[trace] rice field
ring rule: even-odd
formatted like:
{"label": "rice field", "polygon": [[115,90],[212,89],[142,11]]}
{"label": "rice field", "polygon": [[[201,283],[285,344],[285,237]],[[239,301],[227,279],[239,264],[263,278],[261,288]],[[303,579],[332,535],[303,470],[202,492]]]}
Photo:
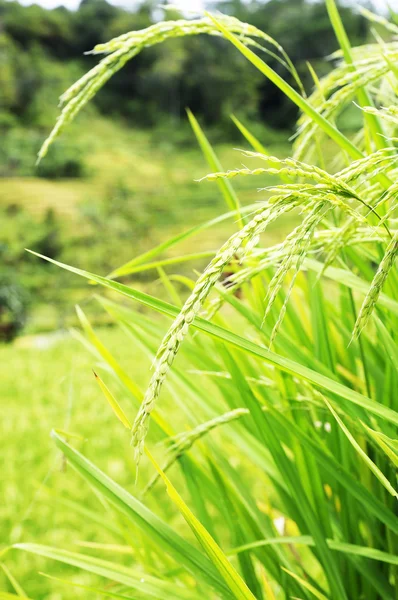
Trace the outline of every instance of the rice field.
{"label": "rice field", "polygon": [[[95,47],[96,54],[106,54],[94,69],[65,92],[60,117],[40,152],[43,160],[53,141],[110,77],[144,48],[183,35],[222,35],[254,67],[281,89],[301,110],[291,156],[275,156],[241,124],[235,120],[247,143],[240,159],[221,161],[192,113],[187,114],[208,168],[202,184],[217,193],[224,204],[220,214],[181,230],[117,266],[107,277],[36,253],[35,260],[45,260],[86,283],[91,299],[77,308],[78,326],[71,339],[59,341],[48,352],[49,369],[35,371],[37,353],[12,355],[20,366],[31,365],[38,403],[49,408],[40,428],[52,421],[52,449],[32,444],[32,415],[22,414],[15,398],[31,393],[27,381],[12,395],[9,437],[20,419],[20,440],[29,428],[30,444],[23,444],[26,461],[39,462],[37,452],[47,454],[34,478],[39,480],[37,495],[27,499],[11,476],[8,493],[19,504],[22,522],[7,508],[13,534],[1,555],[8,597],[86,597],[266,600],[295,598],[329,600],[392,600],[397,597],[398,355],[397,351],[398,277],[395,264],[398,252],[397,208],[397,24],[366,12],[366,16],[384,31],[372,44],[352,49],[334,0],[325,1],[339,48],[333,70],[320,81],[313,71],[314,89],[310,95],[303,94],[298,73],[277,43],[255,28],[230,17],[207,15],[199,20],[162,22]],[[338,116],[354,100],[363,125],[353,136],[338,128]],[[268,44],[295,83],[292,87],[255,52],[258,44]],[[114,327],[99,331],[91,323],[93,311],[102,311]],[[237,180],[262,191],[254,204],[234,185]],[[214,232],[215,249],[202,249],[195,236]],[[135,274],[147,272],[153,283],[146,290],[136,285]],[[228,234],[219,242],[219,223],[228,223]],[[180,245],[188,242],[196,251],[187,257]],[[64,401],[53,405],[51,387]],[[188,273],[180,270],[184,261],[192,267]],[[53,364],[60,377],[50,377]]]}

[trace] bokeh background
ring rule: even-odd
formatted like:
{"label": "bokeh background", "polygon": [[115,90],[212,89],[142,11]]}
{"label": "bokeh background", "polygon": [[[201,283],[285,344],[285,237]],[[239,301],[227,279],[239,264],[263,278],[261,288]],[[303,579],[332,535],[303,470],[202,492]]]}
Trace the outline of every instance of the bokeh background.
{"label": "bokeh background", "polygon": [[[3,280],[16,277],[21,288],[21,302],[29,301],[25,333],[49,331],[71,324],[74,300],[80,298],[79,282],[25,254],[25,246],[48,256],[104,274],[185,225],[218,214],[218,197],[211,186],[193,182],[207,170],[185,115],[187,106],[193,111],[225,165],[237,163],[232,148],[243,144],[242,137],[230,118],[233,113],[270,149],[286,154],[297,114],[296,107],[222,39],[203,36],[175,40],[146,50],[123,68],[108,84],[57,143],[39,167],[35,166],[36,153],[58,116],[58,98],[67,87],[97,62],[97,57],[84,54],[96,44],[133,29],[141,29],[160,19],[191,16],[189,1],[183,2],[184,11],[158,9],[158,2],[130,3],[132,11],[103,0],[83,0],[73,12],[62,5],[52,10],[45,9],[47,2],[25,6],[13,1],[0,0],[0,125],[2,140],[0,151],[1,201],[0,205],[2,228],[0,248]],[[324,59],[337,48],[323,2],[296,0],[272,0],[264,3],[235,0],[209,5],[212,10],[222,10],[271,34],[288,52],[308,91],[314,85],[305,61],[310,61],[320,78],[330,66]],[[369,33],[367,23],[349,3],[342,10],[342,17],[353,45],[364,41]],[[12,335],[3,322],[8,317],[1,312],[3,336]],[[284,68],[271,57],[267,59],[280,74]],[[346,126],[355,129],[356,123],[347,115]]]}
{"label": "bokeh background", "polygon": [[[118,426],[100,398],[90,371],[96,361],[69,331],[77,325],[75,303],[84,306],[104,343],[116,354],[128,372],[132,368],[144,384],[149,376],[149,359],[128,347],[91,298],[92,292],[77,278],[24,252],[26,247],[60,261],[104,275],[131,258],[175,234],[220,214],[225,208],[216,186],[195,181],[209,171],[186,117],[187,107],[196,115],[225,169],[242,163],[234,148],[248,146],[231,119],[233,114],[277,156],[288,156],[297,113],[296,108],[225,40],[202,36],[176,40],[145,50],[115,76],[55,144],[43,162],[35,167],[37,151],[56,120],[59,95],[98,60],[95,56],[83,54],[99,43],[133,29],[144,28],[161,19],[189,18],[205,8],[233,15],[267,32],[283,46],[295,64],[308,93],[313,85],[307,60],[320,77],[329,71],[332,61],[326,58],[338,48],[323,2],[305,0],[231,1],[210,4],[196,0],[166,10],[156,1],[111,3],[103,0],[37,3],[0,0],[0,325],[1,469],[0,536],[4,546],[21,540],[72,546],[82,540],[97,541],[95,526],[78,515],[76,502],[89,496],[64,465],[60,465],[48,435],[52,426],[78,432],[89,439],[87,452],[114,477],[125,483],[131,481],[133,468],[130,448],[118,439]],[[32,598],[74,598],[80,594],[75,590],[60,592],[57,584],[38,575],[47,565],[15,552],[6,563]],[[341,5],[341,15],[352,44],[361,44],[373,35],[368,22],[359,14],[358,5],[383,12],[384,2],[346,2]],[[179,247],[179,253],[216,249],[225,239],[232,225],[222,224]],[[123,281],[161,296],[157,272],[137,274]],[[244,180],[236,185],[243,204],[257,201],[257,191]],[[347,108],[338,127],[349,133],[357,128],[355,112]],[[179,265],[179,274],[190,273],[204,265],[200,262]],[[0,590],[12,591],[9,577],[0,570]],[[58,574],[75,574],[75,581],[87,582],[69,568],[57,566]],[[275,70],[290,79],[271,55],[266,57]],[[279,229],[270,231],[274,241],[284,234]]]}

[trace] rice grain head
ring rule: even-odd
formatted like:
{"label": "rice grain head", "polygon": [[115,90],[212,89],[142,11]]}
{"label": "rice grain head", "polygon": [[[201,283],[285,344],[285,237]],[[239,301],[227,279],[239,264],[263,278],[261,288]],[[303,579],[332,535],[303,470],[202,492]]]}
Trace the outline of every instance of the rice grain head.
{"label": "rice grain head", "polygon": [[[166,441],[170,444],[170,456],[161,468],[164,473],[186,452],[190,450],[195,443],[211,431],[221,426],[232,422],[240,418],[249,414],[249,410],[245,408],[239,408],[229,411],[210,420],[200,424],[190,431],[179,433]],[[159,473],[156,472],[143,491],[143,495],[149,492],[151,488],[155,485],[159,478]]]}
{"label": "rice grain head", "polygon": [[[160,22],[138,31],[133,31],[115,38],[106,43],[97,45],[89,54],[107,54],[102,60],[69,88],[60,98],[61,111],[55,126],[39,151],[37,162],[44,158],[50,146],[65,128],[97,93],[113,75],[117,73],[127,62],[135,57],[145,48],[159,44],[169,39],[202,34],[217,36],[221,35],[211,18],[207,17],[193,20],[180,20]],[[271,37],[250,24],[244,23],[233,17],[224,15],[218,18],[226,28],[231,32],[239,35],[243,43],[247,45],[252,45],[262,50],[266,50],[252,38],[260,39],[275,48],[280,55],[272,54],[297,78],[296,72],[289,58],[280,45]]]}
{"label": "rice grain head", "polygon": [[221,275],[225,266],[229,264],[239,249],[245,244],[256,238],[265,230],[268,225],[282,214],[293,207],[294,203],[285,199],[281,199],[274,205],[266,205],[260,209],[251,221],[247,223],[243,229],[232,235],[221,248],[197,281],[193,290],[182,308],[180,313],[171,326],[164,338],[155,357],[153,374],[132,428],[133,434],[132,443],[135,448],[135,458],[137,465],[143,452],[144,442],[147,433],[149,417],[154,407],[169,369],[173,363],[179,348],[188,332],[190,326],[202,307],[204,302]]}
{"label": "rice grain head", "polygon": [[379,266],[362,305],[356,321],[352,335],[351,342],[358,337],[368,322],[376,304],[385,282],[390,272],[393,267],[398,254],[398,231],[396,231],[389,244],[382,260]]}

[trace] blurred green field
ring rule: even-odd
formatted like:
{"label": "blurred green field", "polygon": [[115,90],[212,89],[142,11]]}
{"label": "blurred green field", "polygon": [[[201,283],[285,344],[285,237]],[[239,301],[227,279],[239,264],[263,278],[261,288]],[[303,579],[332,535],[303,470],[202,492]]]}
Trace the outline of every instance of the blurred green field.
{"label": "blurred green field", "polygon": [[[17,266],[19,279],[31,292],[32,300],[27,332],[32,333],[74,324],[73,304],[82,296],[81,282],[26,254],[23,249],[29,248],[71,264],[104,274],[157,244],[184,230],[213,218],[225,211],[224,201],[215,183],[197,182],[210,170],[187,123],[181,125],[181,133],[130,129],[122,124],[98,117],[91,117],[64,134],[63,143],[73,143],[82,153],[86,176],[75,179],[45,179],[38,177],[3,178],[0,199],[0,209],[5,226],[6,263]],[[195,250],[215,250],[226,238],[231,229],[231,222],[224,221],[215,228],[201,232],[195,239]],[[241,167],[242,156],[229,141],[215,144],[215,150],[224,169]],[[233,181],[243,205],[258,201],[261,197],[252,181],[243,178]],[[277,155],[285,154],[288,146],[283,135],[274,133],[270,150]],[[260,188],[270,184],[275,179],[268,177],[258,177],[255,184]],[[174,251],[180,254],[191,252],[192,248],[190,240]],[[243,137],[237,146],[249,148]],[[56,292],[61,285],[63,290],[62,297]]]}
{"label": "blurred green field", "polygon": [[[94,497],[89,487],[81,484],[79,477],[60,457],[50,437],[51,428],[57,428],[78,434],[82,439],[72,441],[82,451],[96,460],[107,473],[129,489],[134,490],[134,465],[130,440],[106,403],[93,377],[92,368],[98,369],[98,361],[77,341],[62,333],[19,338],[13,345],[0,345],[0,392],[5,409],[2,420],[2,446],[3,466],[0,477],[3,500],[0,510],[0,533],[3,548],[9,544],[27,541],[66,547],[77,552],[81,541],[118,544],[125,542],[115,521]],[[52,600],[62,598],[87,597],[86,593],[73,588],[67,588],[40,575],[39,570],[61,577],[71,577],[74,582],[88,584],[96,579],[75,569],[36,559],[20,551],[11,550],[4,558],[8,568],[22,586],[29,598]],[[101,339],[127,370],[132,373],[137,384],[144,385],[148,380],[150,360],[126,345],[126,338],[119,330],[104,328],[98,332]],[[103,520],[93,521],[79,511],[74,503],[78,501],[89,511],[94,506],[103,516]],[[134,415],[127,392],[118,387],[118,398],[129,414]],[[0,570],[0,590],[14,591],[6,576]],[[126,560],[122,553],[120,560]]]}
{"label": "blurred green field", "polygon": [[[121,544],[123,540],[114,523],[105,519],[101,526],[76,511],[75,500],[88,509],[95,504],[90,491],[61,459],[50,438],[51,428],[58,428],[87,437],[76,444],[112,477],[133,491],[134,477],[133,453],[128,439],[101,396],[91,372],[97,361],[81,343],[67,334],[67,327],[77,324],[74,303],[86,303],[92,291],[77,278],[26,254],[19,268],[21,280],[36,290],[24,335],[11,344],[0,346],[0,393],[6,410],[2,422],[2,442],[4,461],[1,484],[5,499],[0,510],[0,532],[3,545],[30,541],[78,550],[78,542],[83,540],[96,543]],[[35,249],[33,232],[26,224],[26,214],[38,223],[48,209],[53,209],[60,226],[61,248],[59,260],[103,274],[127,260],[176,234],[225,212],[224,201],[215,183],[195,182],[209,170],[192,134],[192,142],[179,145],[173,140],[156,143],[157,135],[125,128],[97,117],[90,128],[73,129],[86,152],[88,175],[82,179],[50,180],[39,178],[11,178],[2,180],[1,204],[22,206],[24,219],[13,220],[14,246],[20,250],[27,245]],[[96,579],[74,569],[41,560],[14,550],[7,554],[6,564],[30,598],[52,600],[87,596],[85,592],[67,588],[38,574],[46,570],[88,585]],[[128,345],[122,333],[110,327],[100,327],[100,337],[121,361],[138,385],[146,386],[150,373],[150,359]],[[237,226],[231,221],[226,221],[173,248],[169,257],[204,250],[215,250]],[[228,144],[217,144],[215,149],[224,169],[240,166],[243,158]],[[161,296],[163,292],[156,272],[130,279],[135,286]],[[261,197],[252,182],[243,178],[235,185],[243,205],[255,202]],[[116,202],[115,210],[124,213],[120,223],[112,222],[113,214],[94,218],[92,213]],[[174,271],[191,275],[204,265],[203,261],[175,266]],[[93,320],[100,324],[105,316],[91,302],[89,309]],[[279,229],[270,229],[269,242],[280,239],[283,234]],[[271,147],[273,153],[282,155],[287,145],[280,143]],[[0,589],[12,590],[6,576],[0,575]],[[258,177],[258,188],[268,185],[273,179]],[[125,391],[119,389],[121,401],[128,407],[129,401]],[[118,196],[114,189],[124,192]]]}
{"label": "blurred green field", "polygon": [[[2,419],[2,442],[3,464],[1,480],[4,501],[1,506],[1,536],[3,545],[20,541],[60,542],[66,539],[71,543],[80,536],[91,538],[95,527],[83,519],[79,519],[72,509],[61,504],[56,496],[43,493],[43,484],[54,492],[64,491],[64,497],[70,500],[89,497],[88,491],[81,489],[70,469],[64,468],[49,436],[52,427],[66,428],[70,431],[77,430],[84,435],[90,433],[90,445],[94,445],[113,472],[127,476],[124,471],[127,463],[117,456],[120,451],[118,444],[117,425],[106,407],[97,403],[98,395],[90,369],[94,361],[82,346],[75,340],[42,336],[34,338],[22,338],[12,345],[0,346],[0,386],[3,405],[6,409]],[[7,564],[28,595],[34,598],[60,598],[58,594],[46,596],[53,584],[37,574],[39,567],[43,570],[43,565],[27,556],[14,551],[7,558]],[[106,340],[117,346],[119,337],[111,332],[106,332]],[[11,589],[3,575],[1,590]],[[120,455],[124,456],[126,447]]]}

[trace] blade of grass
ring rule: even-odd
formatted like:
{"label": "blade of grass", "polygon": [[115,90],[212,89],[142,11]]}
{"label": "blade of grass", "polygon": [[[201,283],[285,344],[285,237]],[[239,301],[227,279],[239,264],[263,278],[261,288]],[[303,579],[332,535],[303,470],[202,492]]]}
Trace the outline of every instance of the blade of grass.
{"label": "blade of grass", "polygon": [[[263,359],[281,370],[303,379],[318,387],[325,389],[332,393],[361,407],[391,423],[398,424],[398,413],[391,409],[380,404],[342,384],[312,370],[294,361],[281,356],[254,343],[230,331],[213,324],[201,318],[196,318],[193,322],[194,327]],[[177,317],[179,313],[178,309],[167,303],[122,284],[65,264],[30,250],[30,253],[72,272],[89,280],[93,281],[133,299],[170,317]]]}
{"label": "blade of grass", "polygon": [[291,434],[296,436],[302,445],[306,447],[313,454],[317,461],[331,477],[335,479],[372,515],[376,517],[396,534],[398,534],[398,519],[393,512],[361,483],[354,478],[350,472],[346,471],[330,452],[320,446],[319,442],[314,440],[301,430],[302,429],[282,415],[280,411],[269,409],[272,413],[274,421],[274,426],[282,439],[287,435]]}
{"label": "blade of grass", "polygon": [[130,421],[118,402],[99,376],[94,371],[94,376],[100,387],[104,395],[111,407],[113,411],[117,417],[126,428],[131,430],[132,425]]}
{"label": "blade of grass", "polygon": [[201,259],[213,257],[216,251],[209,250],[190,254],[184,254],[179,256],[168,258],[160,259],[156,261],[145,262],[130,266],[128,271],[117,270],[111,274],[110,278],[115,278],[124,275],[129,275],[161,267],[174,265],[192,261],[201,260]]}
{"label": "blade of grass", "polygon": [[69,462],[85,480],[133,523],[149,536],[152,540],[156,541],[159,551],[165,552],[175,559],[177,563],[197,576],[205,583],[214,587],[222,596],[230,597],[230,592],[208,559],[199,551],[181,537],[169,526],[138,500],[106,475],[90,461],[64,441],[54,430],[52,436],[57,446],[63,453]]}
{"label": "blade of grass", "polygon": [[177,491],[147,449],[147,454],[155,468],[165,483],[167,492],[170,497],[177,507],[192,530],[214,565],[227,584],[236,600],[256,600],[255,597],[229,561],[219,546],[203,526],[193,514]]}
{"label": "blade of grass", "polygon": [[[326,0],[326,6],[329,16],[332,25],[343,54],[346,63],[352,66],[352,70],[356,71],[351,49],[351,45],[340,16],[335,0]],[[364,113],[364,119],[368,126],[374,142],[377,149],[379,149],[387,147],[387,142],[385,138],[383,128],[379,120],[376,115]],[[373,106],[372,99],[365,88],[360,88],[357,93],[357,96],[360,106]]]}
{"label": "blade of grass", "polygon": [[[238,118],[233,115],[230,116],[232,120],[239,130],[255,151],[269,156],[271,154],[251,132],[241,123]],[[290,183],[289,179],[283,175],[279,175],[280,179],[286,183]]]}
{"label": "blade of grass", "polygon": [[299,582],[303,587],[309,591],[319,600],[328,600],[328,599],[325,595],[320,592],[312,585],[307,581],[301,577],[300,577],[296,574],[284,568],[284,571],[289,575]]}
{"label": "blade of grass", "polygon": [[161,266],[157,268],[157,270],[160,279],[172,302],[177,306],[182,306],[182,302],[179,294],[175,286],[172,281]]}
{"label": "blade of grass", "polygon": [[360,457],[365,463],[384,487],[390,494],[396,498],[398,498],[398,493],[390,483],[385,476],[371,459],[361,447],[348,429],[340,418],[332,406],[326,399],[324,399],[326,406],[327,406],[347,438]]}
{"label": "blade of grass", "polygon": [[15,578],[9,569],[4,563],[0,563],[3,571],[13,587],[18,597],[27,598],[28,598],[25,592],[22,587]]}
{"label": "blade of grass", "polygon": [[[398,556],[390,554],[381,550],[365,546],[361,546],[335,541],[327,538],[326,542],[331,550],[343,553],[350,554],[372,560],[394,565],[398,565]],[[232,555],[268,545],[280,545],[278,544],[313,546],[314,542],[311,536],[280,536],[282,537],[270,538],[250,543],[230,549],[226,555]]]}
{"label": "blade of grass", "polygon": [[[229,492],[229,487],[223,473],[218,469],[213,460],[209,458],[210,467],[220,492],[220,502],[222,505],[222,512],[225,516],[226,521],[232,537],[232,541],[234,545],[241,544],[245,538],[245,534],[242,529],[238,513]],[[258,600],[263,600],[263,596],[261,586],[257,577],[256,573],[250,553],[242,553],[238,556],[240,569],[246,583]]]}
{"label": "blade of grass", "polygon": [[23,543],[13,545],[14,548],[64,563],[101,576],[112,581],[120,583],[147,595],[155,598],[159,600],[170,600],[171,597],[181,600],[193,600],[194,596],[190,590],[185,590],[176,586],[175,584],[143,573],[113,562],[107,561],[83,554],[68,551],[38,544]]}
{"label": "blade of grass", "polygon": [[236,116],[230,115],[232,120],[239,130],[255,151],[266,155],[270,154],[257,138],[246,128]]}
{"label": "blade of grass", "polygon": [[[130,392],[134,400],[134,406],[138,407],[143,398],[143,394],[141,390],[129,376],[114,357],[99,339],[82,309],[77,304],[76,311],[81,324],[89,340],[86,344],[85,338],[81,339],[79,331],[74,335],[87,346],[90,351],[100,355],[109,366],[118,378]],[[155,426],[158,431],[166,435],[172,435],[172,431],[169,424],[155,410],[153,414]]]}
{"label": "blade of grass", "polygon": [[[394,465],[396,467],[398,467],[398,440],[393,440],[392,440],[383,434],[372,429],[365,424],[363,422],[362,424],[372,438],[381,449],[388,457]],[[395,448],[391,443],[395,441]]]}
{"label": "blade of grass", "polygon": [[96,350],[105,361],[115,372],[129,390],[136,401],[135,406],[138,406],[142,399],[143,394],[139,388],[129,376],[125,373],[122,370],[111,354],[99,339],[91,325],[85,314],[79,305],[76,305],[76,312],[82,327],[88,338]]}
{"label": "blade of grass", "polygon": [[397,344],[382,321],[375,315],[375,323],[386,353],[389,358],[390,362],[396,373],[398,376],[398,349]]}
{"label": "blade of grass", "polygon": [[103,590],[85,585],[63,579],[56,577],[50,575],[45,573],[39,572],[39,574],[53,581],[69,586],[85,590],[92,593],[97,594],[108,597],[114,598],[118,598],[124,600],[134,600],[131,597],[114,592],[110,590]]}
{"label": "blade of grass", "polygon": [[[201,128],[197,120],[191,111],[187,108],[187,113],[189,121],[195,135],[207,162],[212,171],[222,171],[222,166],[207,138]],[[217,184],[223,196],[227,206],[232,211],[236,211],[240,227],[244,226],[241,217],[239,200],[229,180],[225,179],[217,179]]]}
{"label": "blade of grass", "polygon": [[[304,261],[304,267],[312,270],[330,279],[362,293],[366,295],[370,287],[370,283],[365,281],[350,271],[349,270],[335,267],[328,267],[324,270],[324,265],[315,259],[305,258]],[[386,308],[395,314],[398,314],[398,302],[385,294],[381,293],[379,297],[379,304]]]}
{"label": "blade of grass", "polygon": [[242,215],[250,213],[258,208],[258,204],[252,204],[240,208],[239,211],[235,210],[228,212],[206,222],[193,227],[182,233],[170,238],[147,251],[135,257],[123,265],[117,268],[108,275],[109,278],[114,278],[130,274],[130,269],[156,256],[181,242],[194,236],[198,233],[231,218],[236,218],[240,212]]}

